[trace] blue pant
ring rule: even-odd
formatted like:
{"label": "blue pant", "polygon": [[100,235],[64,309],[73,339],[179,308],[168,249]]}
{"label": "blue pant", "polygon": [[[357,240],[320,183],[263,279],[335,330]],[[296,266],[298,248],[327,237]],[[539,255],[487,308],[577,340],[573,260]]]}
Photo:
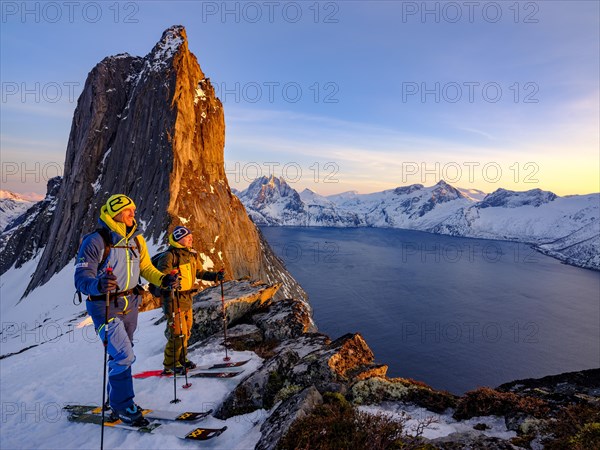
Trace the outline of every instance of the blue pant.
{"label": "blue pant", "polygon": [[[116,306],[114,300],[110,300],[108,331],[108,342],[107,351],[110,356],[108,364],[108,383],[109,403],[112,408],[118,410],[124,410],[132,405],[134,396],[131,366],[135,360],[133,349],[133,334],[137,326],[139,296],[131,295],[126,298],[118,298]],[[104,342],[105,334],[105,301],[86,301],[86,308],[93,321],[96,330],[100,339]]]}

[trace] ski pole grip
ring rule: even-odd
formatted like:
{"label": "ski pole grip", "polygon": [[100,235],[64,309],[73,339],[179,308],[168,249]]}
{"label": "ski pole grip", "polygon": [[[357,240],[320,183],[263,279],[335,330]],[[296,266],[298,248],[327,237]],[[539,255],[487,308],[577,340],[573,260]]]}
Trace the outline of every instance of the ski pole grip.
{"label": "ski pole grip", "polygon": [[[180,271],[176,268],[171,270],[170,275],[174,276],[178,274],[179,272]],[[175,291],[175,288],[171,287],[169,288],[172,293]]]}
{"label": "ski pole grip", "polygon": [[[109,266],[106,268],[106,272],[110,275],[114,274],[113,273],[113,268]],[[109,291],[111,290],[107,291],[107,293],[111,292]]]}

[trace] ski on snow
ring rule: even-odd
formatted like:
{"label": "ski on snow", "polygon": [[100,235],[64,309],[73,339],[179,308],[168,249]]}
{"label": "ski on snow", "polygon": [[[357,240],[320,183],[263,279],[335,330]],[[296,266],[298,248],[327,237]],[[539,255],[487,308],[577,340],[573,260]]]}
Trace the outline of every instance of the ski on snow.
{"label": "ski on snow", "polygon": [[[198,421],[210,415],[213,411],[212,409],[207,411],[197,412],[188,412],[148,409],[142,410],[142,413],[147,419],[152,419],[172,421],[178,421],[189,422]],[[102,411],[101,407],[92,405],[68,405],[63,408],[68,411],[70,415],[89,414],[94,414],[101,415]]]}
{"label": "ski on snow", "polygon": [[[148,424],[141,426],[135,426],[126,424],[119,420],[110,422],[105,419],[104,426],[112,427],[132,431],[155,434],[166,434],[175,436],[181,439],[201,441],[211,439],[220,435],[227,429],[227,427],[215,428],[195,427],[185,431],[176,431],[162,427],[165,423],[160,420],[189,422],[193,420],[198,420],[207,416],[211,411],[197,413],[191,412],[183,412],[175,413],[170,411],[148,410],[144,410],[143,415],[150,420]],[[102,425],[102,412],[101,407],[94,406],[74,405],[69,405],[63,408],[69,412],[68,420],[72,422],[81,423],[90,423]],[[195,419],[189,418],[195,415]]]}
{"label": "ski on snow", "polygon": [[[243,373],[242,371],[220,372],[196,372],[188,372],[188,377],[193,378],[231,378]],[[140,379],[155,377],[162,378],[162,377],[169,378],[173,376],[171,374],[165,375],[160,371],[148,371],[133,375],[133,378]],[[181,373],[177,378],[182,378],[185,376]]]}
{"label": "ski on snow", "polygon": [[[244,361],[221,363],[203,366],[197,366],[196,368],[187,370],[188,376],[200,378],[231,378],[243,372],[237,371],[228,372],[230,371],[214,372],[204,372],[219,369],[223,369],[240,367],[250,361],[245,359]],[[133,375],[133,378],[140,379],[155,377],[170,377],[173,375],[164,375],[162,370],[151,370],[138,373]],[[183,376],[182,374],[177,376]]]}

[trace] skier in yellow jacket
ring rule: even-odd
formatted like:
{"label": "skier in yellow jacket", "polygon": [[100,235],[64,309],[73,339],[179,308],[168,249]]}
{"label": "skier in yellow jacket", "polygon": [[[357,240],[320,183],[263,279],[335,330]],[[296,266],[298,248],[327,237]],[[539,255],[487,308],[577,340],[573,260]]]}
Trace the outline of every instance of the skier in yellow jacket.
{"label": "skier in yellow jacket", "polygon": [[[195,279],[210,281],[220,281],[224,279],[224,270],[217,272],[203,270],[201,261],[197,252],[192,248],[193,242],[193,235],[191,230],[183,226],[177,226],[169,236],[169,249],[161,254],[156,261],[156,268],[165,274],[169,274],[176,270],[179,274],[181,286],[177,291],[161,289],[161,298],[164,312],[167,317],[166,335],[168,340],[164,352],[164,374],[172,374],[174,369],[177,374],[183,374],[185,370],[197,367],[193,362],[187,359],[187,347],[193,323],[192,297],[199,290]],[[176,314],[178,305],[180,317],[174,317],[172,313],[174,307]]]}

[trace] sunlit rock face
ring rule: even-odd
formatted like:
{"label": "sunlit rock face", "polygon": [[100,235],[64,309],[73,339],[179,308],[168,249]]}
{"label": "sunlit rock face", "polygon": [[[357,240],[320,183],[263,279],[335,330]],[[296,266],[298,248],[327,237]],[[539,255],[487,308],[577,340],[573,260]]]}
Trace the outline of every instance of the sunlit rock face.
{"label": "sunlit rock face", "polygon": [[[91,70],[77,104],[68,141],[63,177],[55,193],[51,207],[29,220],[30,228],[7,238],[4,248],[13,250],[4,252],[0,269],[4,272],[15,263],[19,266],[42,251],[41,257],[26,292],[46,282],[72,260],[76,253],[82,236],[96,228],[100,208],[113,193],[123,193],[131,197],[137,205],[136,218],[147,240],[166,245],[166,234],[177,225],[184,225],[194,231],[194,246],[202,256],[205,268],[224,267],[228,276],[235,279],[247,276],[272,282],[282,280],[281,295],[307,298],[305,293],[274,256],[236,196],[232,195],[224,170],[225,118],[222,104],[216,96],[212,85],[201,69],[196,58],[189,50],[185,28],[174,26],[165,31],[159,41],[145,57],[138,57],[122,54],[105,58]],[[26,255],[18,251],[17,241],[30,243]]]}

